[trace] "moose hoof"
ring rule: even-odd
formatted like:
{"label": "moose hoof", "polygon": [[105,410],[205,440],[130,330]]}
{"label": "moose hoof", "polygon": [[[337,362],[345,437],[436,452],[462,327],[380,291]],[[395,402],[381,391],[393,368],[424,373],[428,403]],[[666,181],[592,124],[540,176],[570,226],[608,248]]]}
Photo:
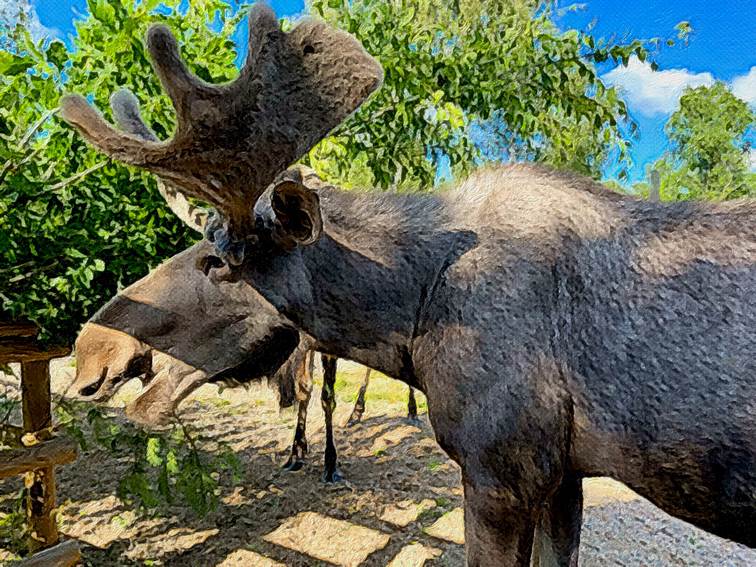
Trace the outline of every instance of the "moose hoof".
{"label": "moose hoof", "polygon": [[290,458],[283,466],[282,469],[287,472],[294,472],[298,471],[302,469],[304,465],[304,460]]}
{"label": "moose hoof", "polygon": [[342,482],[345,480],[344,478],[338,469],[331,471],[325,471],[322,478],[323,482],[329,484],[333,484]]}
{"label": "moose hoof", "polygon": [[414,415],[414,416],[411,415],[406,417],[406,422],[410,425],[416,426],[418,427],[422,425],[422,421],[421,420],[418,416]]}
{"label": "moose hoof", "polygon": [[360,423],[361,421],[361,417],[363,416],[359,415],[355,416],[354,415],[349,418],[349,419],[346,425],[348,427],[352,427]]}

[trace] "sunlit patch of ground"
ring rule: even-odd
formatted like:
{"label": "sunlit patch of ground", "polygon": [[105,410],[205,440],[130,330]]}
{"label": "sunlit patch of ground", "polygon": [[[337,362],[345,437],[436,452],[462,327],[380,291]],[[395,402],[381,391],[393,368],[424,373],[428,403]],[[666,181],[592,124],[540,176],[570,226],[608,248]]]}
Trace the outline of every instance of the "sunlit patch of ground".
{"label": "sunlit patch of ground", "polygon": [[[128,465],[95,448],[82,454],[75,464],[57,469],[61,532],[81,540],[87,566],[161,565],[203,567],[257,567],[351,565],[406,567],[463,565],[463,511],[459,469],[437,446],[424,414],[418,427],[406,421],[407,386],[377,374],[372,376],[363,423],[345,428],[365,370],[354,364],[341,364],[337,384],[336,437],[341,470],[347,481],[333,487],[321,483],[324,424],[317,391],[311,400],[308,430],[310,453],[304,470],[292,474],[280,470],[288,455],[296,417],[294,410],[279,412],[274,393],[263,386],[220,391],[214,386],[200,387],[181,408],[182,419],[199,434],[202,447],[210,452],[221,442],[235,448],[244,465],[241,482],[223,481],[218,509],[200,520],[184,505],[174,505],[153,516],[135,513],[116,497],[116,488]],[[622,485],[606,479],[585,480],[585,525],[581,547],[581,566],[684,565],[756,566],[756,552],[704,533],[666,515]],[[63,393],[75,370],[66,359],[54,363],[54,390]],[[9,509],[21,486],[19,478],[0,482],[0,513]],[[139,383],[128,384],[111,403],[115,411],[139,393]],[[13,388],[14,378],[0,375],[0,386]],[[425,413],[425,399],[418,395],[421,414]]]}

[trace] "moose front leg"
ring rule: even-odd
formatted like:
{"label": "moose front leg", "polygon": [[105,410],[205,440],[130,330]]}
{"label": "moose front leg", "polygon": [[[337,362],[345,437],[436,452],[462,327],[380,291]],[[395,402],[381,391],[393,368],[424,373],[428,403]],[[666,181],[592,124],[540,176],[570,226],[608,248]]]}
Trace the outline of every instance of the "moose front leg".
{"label": "moose front leg", "polygon": [[531,510],[517,502],[506,490],[493,486],[477,486],[470,482],[464,481],[464,498],[466,561],[467,567],[509,566],[514,567],[529,567],[535,526],[535,521]]}
{"label": "moose front leg", "polygon": [[567,473],[556,491],[549,500],[540,518],[535,533],[532,562],[532,567],[577,567],[580,536],[582,521],[583,496],[581,478],[572,473]]}
{"label": "moose front leg", "polygon": [[356,402],[347,424],[348,427],[355,425],[361,421],[365,408],[365,395],[369,384],[371,372],[372,372],[370,368],[366,368],[365,376],[359,390]]}
{"label": "moose front leg", "polygon": [[325,461],[323,478],[324,482],[331,483],[343,480],[342,474],[338,471],[337,454],[333,437],[333,413],[336,406],[335,391],[335,387],[337,364],[337,358],[324,355],[322,356],[323,374],[323,385],[321,395],[321,402],[325,417],[326,438]]}

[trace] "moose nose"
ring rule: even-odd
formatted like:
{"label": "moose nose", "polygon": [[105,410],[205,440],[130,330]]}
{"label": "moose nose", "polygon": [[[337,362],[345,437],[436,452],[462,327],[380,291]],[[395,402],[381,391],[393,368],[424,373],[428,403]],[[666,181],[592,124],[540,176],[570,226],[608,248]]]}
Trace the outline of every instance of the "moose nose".
{"label": "moose nose", "polygon": [[78,396],[82,398],[89,398],[95,395],[99,390],[103,384],[107,376],[108,368],[104,367],[100,375],[96,380],[92,381],[88,381],[87,385],[83,386],[78,389]]}

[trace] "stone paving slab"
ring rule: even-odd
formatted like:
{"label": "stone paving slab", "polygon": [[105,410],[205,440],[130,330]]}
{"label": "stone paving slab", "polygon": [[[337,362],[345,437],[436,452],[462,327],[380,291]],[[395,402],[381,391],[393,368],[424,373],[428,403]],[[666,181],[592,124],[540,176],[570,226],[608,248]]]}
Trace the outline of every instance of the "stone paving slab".
{"label": "stone paving slab", "polygon": [[428,547],[418,543],[414,543],[403,547],[397,555],[396,555],[386,567],[423,567],[427,561],[431,560],[441,555],[442,551],[436,548]]}
{"label": "stone paving slab", "polygon": [[416,520],[421,513],[436,507],[436,502],[429,499],[425,499],[418,503],[412,500],[405,500],[387,507],[380,518],[382,521],[387,522],[399,527],[405,527]]}
{"label": "stone paving slab", "polygon": [[603,477],[588,478],[583,480],[584,502],[584,507],[600,506],[609,504],[615,502],[627,502],[640,498],[637,494],[623,484],[610,478]]}
{"label": "stone paving slab", "polygon": [[371,554],[387,545],[390,537],[382,532],[312,512],[303,512],[288,519],[274,531],[264,536],[263,540],[342,567],[357,567]]}
{"label": "stone paving slab", "polygon": [[462,545],[464,544],[464,512],[462,508],[455,508],[455,509],[443,515],[433,524],[424,530],[427,535]]}
{"label": "stone paving slab", "polygon": [[276,562],[269,558],[249,550],[240,549],[235,551],[228,556],[220,563],[215,567],[286,567],[284,564]]}
{"label": "stone paving slab", "polygon": [[364,449],[358,453],[358,456],[367,457],[374,456],[400,444],[407,439],[411,438],[421,432],[420,428],[409,425],[403,425],[390,429],[374,439],[372,446],[368,449]]}

